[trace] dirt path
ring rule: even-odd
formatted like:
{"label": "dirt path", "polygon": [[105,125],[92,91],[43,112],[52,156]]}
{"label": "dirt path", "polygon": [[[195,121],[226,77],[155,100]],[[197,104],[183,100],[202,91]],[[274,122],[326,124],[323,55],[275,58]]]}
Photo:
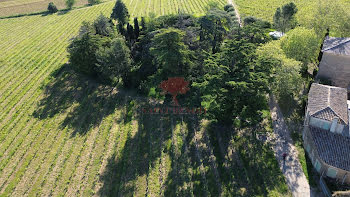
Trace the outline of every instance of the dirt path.
{"label": "dirt path", "polygon": [[[298,153],[296,148],[293,144],[290,134],[286,125],[281,111],[276,101],[272,95],[270,95],[269,105],[273,122],[274,133],[276,139],[275,143],[273,147],[275,154],[281,169],[286,179],[289,188],[291,192],[294,197],[301,197],[316,196],[313,193],[305,176],[298,158]],[[283,153],[287,153],[288,155],[285,162],[282,157]]]}
{"label": "dirt path", "polygon": [[228,0],[228,4],[230,4],[234,7],[235,13],[236,16],[240,26],[242,27],[242,24],[240,15],[238,11],[238,7],[233,0]]}

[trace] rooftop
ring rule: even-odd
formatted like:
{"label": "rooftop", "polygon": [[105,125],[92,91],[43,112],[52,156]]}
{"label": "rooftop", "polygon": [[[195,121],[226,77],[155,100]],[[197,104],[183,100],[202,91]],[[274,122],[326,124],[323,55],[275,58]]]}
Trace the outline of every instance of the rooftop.
{"label": "rooftop", "polygon": [[337,134],[315,127],[309,126],[310,132],[320,158],[327,164],[343,170],[350,171],[350,138],[342,135]]}
{"label": "rooftop", "polygon": [[311,86],[308,97],[308,104],[307,111],[309,114],[311,116],[326,120],[331,121],[335,118],[339,118],[341,123],[348,126],[348,117],[347,94],[347,90],[343,88],[313,83]]}
{"label": "rooftop", "polygon": [[350,57],[350,38],[341,38],[331,37],[327,37],[324,41],[322,52],[326,52],[331,53],[342,55],[349,55]]}

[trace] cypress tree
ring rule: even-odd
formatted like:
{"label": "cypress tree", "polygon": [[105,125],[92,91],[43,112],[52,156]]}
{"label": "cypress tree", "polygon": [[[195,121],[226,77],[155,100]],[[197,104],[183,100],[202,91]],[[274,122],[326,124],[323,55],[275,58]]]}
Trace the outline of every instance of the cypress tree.
{"label": "cypress tree", "polygon": [[145,31],[146,29],[146,25],[145,18],[143,17],[141,17],[141,23],[142,31]]}
{"label": "cypress tree", "polygon": [[118,23],[124,26],[129,20],[129,16],[128,10],[126,6],[122,1],[123,0],[117,0],[117,1],[114,7],[112,12],[111,17],[112,18],[118,21]]}
{"label": "cypress tree", "polygon": [[139,24],[138,23],[138,19],[136,16],[134,19],[134,32],[135,38],[136,40],[139,36],[140,32]]}

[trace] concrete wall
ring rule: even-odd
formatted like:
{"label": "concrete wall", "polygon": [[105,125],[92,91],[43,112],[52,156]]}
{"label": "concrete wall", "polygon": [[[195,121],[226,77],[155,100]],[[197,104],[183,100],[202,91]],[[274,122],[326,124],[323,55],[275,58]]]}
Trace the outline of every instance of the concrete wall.
{"label": "concrete wall", "polygon": [[339,87],[346,88],[346,90],[349,86],[350,82],[350,56],[339,55],[325,52],[326,53],[323,53],[322,59],[319,66],[319,70],[317,75],[316,77],[317,79],[321,78],[325,78],[330,80],[332,81],[332,85]]}

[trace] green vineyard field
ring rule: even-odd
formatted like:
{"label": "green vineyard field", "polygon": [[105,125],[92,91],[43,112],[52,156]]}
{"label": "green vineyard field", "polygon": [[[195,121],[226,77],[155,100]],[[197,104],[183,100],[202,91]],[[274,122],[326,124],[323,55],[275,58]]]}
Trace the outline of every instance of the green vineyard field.
{"label": "green vineyard field", "polygon": [[[246,195],[246,190],[257,184],[267,186],[256,189],[256,194],[285,194],[287,189],[280,172],[272,170],[265,163],[255,175],[249,172],[250,179],[240,165],[234,159],[218,156],[209,138],[205,122],[198,122],[194,117],[168,117],[146,116],[133,112],[137,111],[137,105],[143,102],[142,98],[135,97],[133,93],[121,91],[101,85],[94,81],[74,73],[66,64],[68,60],[66,49],[71,38],[76,35],[83,20],[92,21],[101,13],[109,17],[115,1],[51,15],[34,15],[0,20],[0,196],[168,196],[191,196]],[[204,13],[209,0],[126,0],[131,17],[148,16],[151,12],[157,15],[174,14],[180,11],[200,15]],[[266,159],[274,170],[279,168],[270,150],[260,149],[262,162]],[[266,171],[270,173],[266,175],[280,181],[264,182],[258,175]],[[226,139],[228,150],[235,150],[231,139]],[[227,1],[218,0],[219,5],[223,7]],[[250,151],[241,154],[251,155]]]}
{"label": "green vineyard field", "polygon": [[[297,16],[296,16],[299,21],[304,20],[308,20],[309,15],[313,14],[317,8],[319,1],[317,0],[260,0],[235,0],[239,11],[242,17],[252,16],[272,22],[273,22],[273,17],[277,8],[283,5],[288,3],[293,2],[297,5],[298,11]],[[350,0],[335,0],[341,5],[343,9],[348,11],[350,8]]]}

